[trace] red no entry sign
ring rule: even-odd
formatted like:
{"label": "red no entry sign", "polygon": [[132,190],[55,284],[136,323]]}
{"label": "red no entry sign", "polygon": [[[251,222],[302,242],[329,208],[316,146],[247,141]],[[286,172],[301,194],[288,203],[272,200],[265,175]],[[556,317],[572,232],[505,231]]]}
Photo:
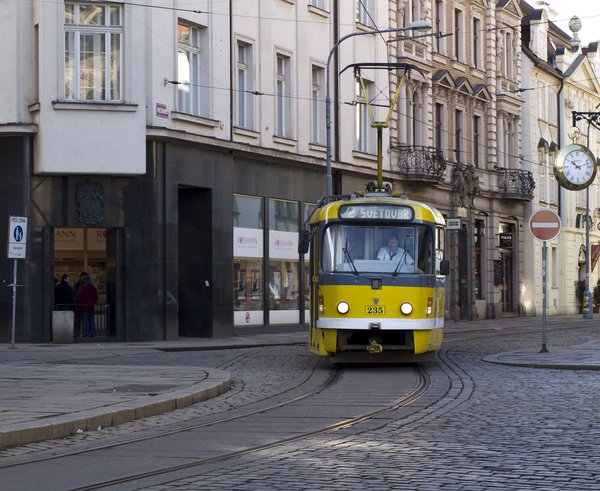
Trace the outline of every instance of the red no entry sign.
{"label": "red no entry sign", "polygon": [[559,235],[561,228],[561,221],[559,216],[553,211],[549,209],[541,209],[532,214],[529,221],[529,227],[530,231],[535,238],[542,241],[548,241],[554,239]]}

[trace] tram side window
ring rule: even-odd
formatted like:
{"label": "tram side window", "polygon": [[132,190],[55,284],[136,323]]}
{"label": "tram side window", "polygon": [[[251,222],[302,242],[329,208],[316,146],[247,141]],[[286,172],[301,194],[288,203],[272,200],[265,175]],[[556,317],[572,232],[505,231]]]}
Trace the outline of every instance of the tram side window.
{"label": "tram side window", "polygon": [[418,259],[417,264],[419,269],[423,272],[428,274],[432,274],[434,253],[433,248],[433,233],[431,229],[423,227],[419,227],[418,254]]}
{"label": "tram side window", "polygon": [[444,260],[445,238],[444,229],[439,226],[436,230],[436,249],[435,254],[436,252],[435,270],[436,274],[440,274],[440,265],[442,260]]}

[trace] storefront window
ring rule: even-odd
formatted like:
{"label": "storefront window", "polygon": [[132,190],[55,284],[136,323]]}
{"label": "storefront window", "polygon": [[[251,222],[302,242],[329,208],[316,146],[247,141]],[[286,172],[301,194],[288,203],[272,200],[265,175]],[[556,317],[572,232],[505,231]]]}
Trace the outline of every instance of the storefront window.
{"label": "storefront window", "polygon": [[300,229],[300,206],[298,202],[270,199],[268,203],[269,221],[269,259],[268,278],[269,318],[271,324],[298,323],[300,310],[299,283],[298,233]]}
{"label": "storefront window", "polygon": [[234,325],[264,325],[263,302],[263,258],[264,252],[263,229],[263,198],[234,195],[234,279]]}

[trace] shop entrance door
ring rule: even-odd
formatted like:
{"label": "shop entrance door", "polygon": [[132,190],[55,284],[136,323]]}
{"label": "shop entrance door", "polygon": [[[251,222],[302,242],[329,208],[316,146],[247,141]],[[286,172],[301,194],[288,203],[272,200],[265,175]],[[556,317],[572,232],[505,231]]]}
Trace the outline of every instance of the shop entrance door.
{"label": "shop entrance door", "polygon": [[68,281],[73,291],[74,304],[54,304],[54,310],[72,310],[74,314],[74,339],[82,337],[82,330],[80,309],[77,304],[77,295],[81,285],[81,277],[83,272],[87,273],[98,291],[98,300],[94,308],[95,333],[97,338],[113,338],[115,334],[114,324],[111,320],[115,305],[111,305],[108,299],[112,297],[107,279],[115,277],[116,258],[108,253],[107,238],[114,231],[104,228],[80,228],[54,228],[54,279],[60,281],[63,275],[68,275]]}
{"label": "shop entrance door", "polygon": [[501,304],[503,313],[514,313],[513,290],[513,256],[511,252],[501,252],[500,257],[502,262],[503,274],[503,282],[500,286],[501,292]]}
{"label": "shop entrance door", "polygon": [[178,269],[179,273],[179,336],[211,337],[213,329],[212,286],[212,194],[211,189],[180,187],[178,193],[178,210],[179,224],[178,233],[179,255]]}

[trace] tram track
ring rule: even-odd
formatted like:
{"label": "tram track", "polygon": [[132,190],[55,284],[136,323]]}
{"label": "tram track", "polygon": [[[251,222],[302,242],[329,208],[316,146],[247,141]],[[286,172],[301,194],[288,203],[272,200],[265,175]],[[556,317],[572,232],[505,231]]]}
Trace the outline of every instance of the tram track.
{"label": "tram track", "polygon": [[[152,478],[158,478],[186,471],[194,472],[204,466],[281,447],[322,435],[342,431],[349,431],[384,414],[412,404],[427,392],[431,384],[431,380],[426,370],[418,365],[409,370],[404,367],[401,372],[402,383],[393,382],[394,377],[388,374],[385,383],[398,390],[397,397],[385,395],[389,402],[382,404],[373,403],[376,407],[349,417],[340,418],[332,423],[330,418],[325,417],[303,418],[311,426],[301,431],[289,430],[286,434],[276,438],[267,437],[260,441],[229,451],[216,451],[202,458],[180,459],[186,461],[172,465],[154,466],[141,472],[134,472],[93,482],[78,480],[72,481],[87,483],[79,486],[69,486],[72,490],[104,489]],[[182,435],[198,434],[197,441],[204,441],[203,432],[211,432],[215,434],[231,432],[231,424],[251,428],[257,418],[281,418],[281,411],[286,411],[288,415],[296,411],[302,412],[302,405],[317,406],[319,396],[325,397],[325,402],[319,402],[326,407],[338,398],[338,394],[354,395],[352,388],[356,372],[362,370],[362,378],[368,378],[372,372],[363,369],[342,367],[331,367],[325,381],[312,389],[282,400],[277,396],[277,400],[252,410],[247,409],[233,416],[223,417],[190,425],[186,425],[140,437],[130,438],[116,442],[98,445],[88,448],[1,465],[2,471],[27,472],[54,460],[58,460],[61,467],[68,466],[72,458],[76,461],[88,458],[94,459],[114,451],[128,453],[125,449],[141,444],[151,444],[157,441]],[[366,399],[374,396],[375,392],[365,394]],[[387,424],[390,418],[384,418],[385,422],[380,424]],[[346,375],[344,383],[339,382]],[[325,396],[329,392],[333,393]]]}
{"label": "tram track", "polygon": [[[409,391],[388,404],[375,410],[331,424],[266,443],[189,462],[183,464],[175,465],[140,473],[74,488],[70,491],[86,491],[110,488],[115,486],[134,482],[138,484],[144,479],[170,475],[177,472],[194,469],[246,455],[259,453],[266,450],[270,450],[321,435],[349,429],[383,414],[411,404],[422,396],[428,389],[430,385],[430,379],[426,371],[419,367],[415,367],[414,371],[417,381],[416,385]],[[332,372],[336,381],[343,369],[336,367]],[[296,401],[301,399],[296,397]]]}
{"label": "tram track", "polygon": [[[211,454],[197,458],[176,456],[177,463],[169,465],[154,465],[140,472],[123,472],[117,476],[113,475],[103,480],[75,479],[68,489],[79,490],[116,488],[130,489],[129,484],[147,481],[154,486],[158,481],[167,483],[178,480],[181,474],[201,475],[210,467],[242,456],[259,458],[261,452],[278,450],[284,452],[293,447],[308,448],[317,441],[311,439],[337,432],[342,438],[376,431],[384,427],[390,427],[402,431],[410,431],[431,423],[469,400],[475,390],[475,380],[461,365],[453,354],[465,341],[498,337],[508,333],[505,329],[491,331],[461,332],[449,333],[435,363],[424,366],[405,366],[393,373],[412,377],[410,383],[403,382],[405,390],[395,392],[397,397],[391,396],[386,403],[364,412],[355,411],[356,415],[325,424],[316,424],[306,430],[293,432],[277,437],[264,438],[228,451],[211,450]],[[209,430],[214,434],[232,432],[226,427],[235,424],[242,428],[253,428],[253,418],[281,418],[281,411],[292,413],[306,403],[314,404],[318,397],[329,392],[350,395],[355,387],[363,387],[366,381],[383,379],[391,387],[399,388],[392,384],[393,377],[383,369],[374,366],[361,368],[341,366],[329,369],[323,381],[308,390],[298,391],[291,387],[286,398],[282,393],[237,409],[235,415],[214,414],[193,424],[187,424],[109,443],[89,442],[91,447],[0,464],[0,470],[28,471],[28,465],[32,471],[38,465],[61,459],[97,458],[115,450],[120,451],[131,446],[147,444],[166,438]],[[537,326],[511,328],[510,336],[531,335],[537,330]],[[423,398],[435,384],[437,389]],[[378,417],[402,409],[392,416]],[[323,365],[321,361],[313,366],[315,370]],[[301,387],[312,375],[294,387]],[[557,330],[565,330],[564,326],[552,326]],[[363,377],[354,381],[357,374]],[[334,397],[333,402],[342,402]],[[199,436],[196,441],[204,441]]]}

